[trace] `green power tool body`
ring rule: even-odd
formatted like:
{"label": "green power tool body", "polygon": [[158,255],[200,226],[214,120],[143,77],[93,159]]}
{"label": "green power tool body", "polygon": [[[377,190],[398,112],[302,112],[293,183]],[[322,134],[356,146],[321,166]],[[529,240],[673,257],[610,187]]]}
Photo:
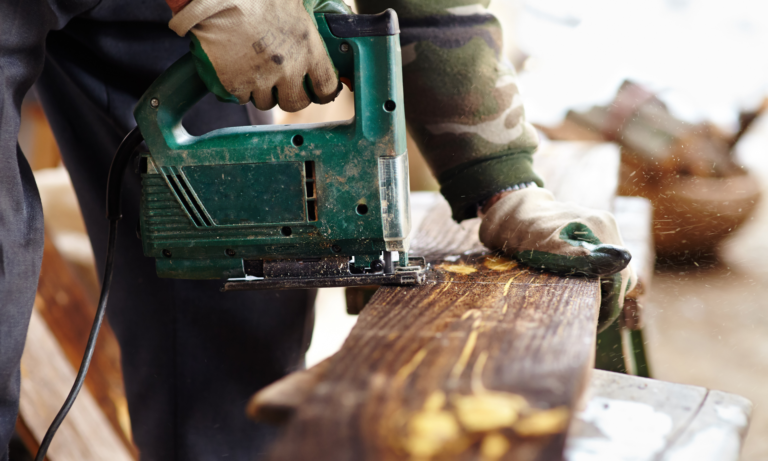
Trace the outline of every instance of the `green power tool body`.
{"label": "green power tool body", "polygon": [[145,255],[155,258],[158,276],[185,279],[227,279],[224,290],[291,288],[383,284],[415,285],[424,282],[426,266],[422,258],[408,257],[410,229],[409,188],[398,19],[392,9],[378,15],[315,15],[319,32],[341,77],[353,82],[355,114],[352,120],[322,124],[236,127],[217,130],[198,137],[190,136],[181,125],[184,114],[208,92],[190,54],[180,59],[156,80],[139,102],[134,114],[149,150],[140,159],[142,186],[140,233]]}

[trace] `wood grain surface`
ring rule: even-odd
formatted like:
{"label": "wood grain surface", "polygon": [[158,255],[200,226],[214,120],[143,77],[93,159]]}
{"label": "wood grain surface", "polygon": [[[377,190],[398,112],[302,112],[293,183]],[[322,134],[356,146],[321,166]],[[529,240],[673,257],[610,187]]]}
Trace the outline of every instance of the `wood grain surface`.
{"label": "wood grain surface", "polygon": [[[33,309],[24,351],[21,362],[21,395],[19,412],[28,431],[39,444],[65,399],[75,378],[76,370],[69,363],[62,349],[38,309]],[[131,461],[136,459],[126,447],[101,410],[88,387],[82,389],[69,414],[60,427],[50,446],[47,456],[48,461]]]}
{"label": "wood grain surface", "polygon": [[[45,322],[69,363],[75,370],[79,368],[96,311],[96,307],[50,239],[46,236],[43,259],[35,304],[35,310]],[[132,442],[130,422],[122,377],[119,346],[114,334],[106,320],[101,329],[85,384],[117,436],[134,459],[138,459],[138,451]],[[63,402],[63,398],[49,402],[53,406],[44,412],[55,414]],[[49,385],[68,391],[73,381],[60,381]],[[50,421],[41,421],[42,427],[34,427],[36,435],[45,431]],[[32,341],[26,348],[38,348],[38,342]],[[31,426],[31,421],[24,422]]]}
{"label": "wood grain surface", "polygon": [[416,288],[382,287],[367,305],[341,350],[332,357],[318,384],[292,419],[271,451],[271,460],[387,460],[402,459],[561,460],[567,428],[587,383],[593,360],[599,291],[596,280],[560,277],[524,268],[507,259],[486,253],[477,240],[478,219],[455,224],[446,203],[442,200],[425,219],[414,238],[413,254],[426,255],[433,268],[427,284]]}

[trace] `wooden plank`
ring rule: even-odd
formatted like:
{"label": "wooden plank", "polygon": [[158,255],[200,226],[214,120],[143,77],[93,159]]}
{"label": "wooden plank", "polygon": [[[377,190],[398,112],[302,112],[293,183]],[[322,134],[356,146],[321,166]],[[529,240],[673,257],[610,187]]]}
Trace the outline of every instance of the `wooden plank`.
{"label": "wooden plank", "polygon": [[56,168],[51,168],[35,171],[35,180],[39,190],[45,218],[46,231],[62,258],[66,261],[73,273],[81,283],[93,305],[97,302],[100,290],[99,277],[96,273],[94,255],[72,182],[66,169],[61,166]]}
{"label": "wooden plank", "polygon": [[428,284],[416,288],[382,287],[366,307],[341,350],[329,360],[328,367],[273,448],[270,460],[452,459],[558,460],[561,456],[568,424],[590,376],[595,344],[594,331],[599,301],[599,289],[596,280],[560,277],[520,267],[513,261],[487,254],[477,240],[478,219],[458,225],[451,220],[447,204],[441,200],[414,237],[413,254],[426,255],[435,268]]}
{"label": "wooden plank", "polygon": [[[68,393],[75,378],[75,372],[38,309],[33,309],[25,347],[21,362],[21,397],[19,411],[24,423],[37,441],[41,440]],[[50,446],[47,458],[51,461],[101,461],[107,459],[114,461],[131,461],[135,459],[125,446],[104,415],[88,389],[84,387],[69,414],[60,427]]]}
{"label": "wooden plank", "polygon": [[21,147],[33,171],[55,167],[61,163],[61,159],[57,144],[42,107],[39,102],[27,100],[22,106],[21,113],[21,122],[18,139]]}
{"label": "wooden plank", "polygon": [[[588,401],[575,415],[566,439],[565,459],[569,461],[584,461],[616,459],[684,461],[692,459],[718,461],[729,459],[736,460],[748,429],[752,406],[748,400],[736,395],[710,390],[697,386],[667,382],[600,370],[593,370],[587,393]],[[251,416],[274,423],[282,423],[305,402],[312,389],[305,384],[319,381],[326,369],[328,361],[319,366],[293,374],[267,387],[252,400],[249,410]]]}
{"label": "wooden plank", "polygon": [[[95,313],[96,307],[68,266],[59,254],[51,240],[46,236],[43,260],[35,304],[35,309],[47,325],[72,368],[79,368]],[[124,447],[131,453],[133,458],[138,458],[138,452],[131,440],[130,421],[121,372],[119,344],[106,320],[102,327],[85,384],[114,431],[121,440]],[[45,411],[57,411],[64,399],[50,403],[55,406]],[[49,385],[69,387],[73,384],[71,380]],[[26,347],[36,348],[35,343]]]}
{"label": "wooden plank", "polygon": [[329,359],[325,359],[314,366],[305,370],[296,371],[260,390],[249,402],[246,412],[253,419],[261,422],[265,422],[275,425],[282,425],[291,419],[298,408],[305,402],[328,368]]}

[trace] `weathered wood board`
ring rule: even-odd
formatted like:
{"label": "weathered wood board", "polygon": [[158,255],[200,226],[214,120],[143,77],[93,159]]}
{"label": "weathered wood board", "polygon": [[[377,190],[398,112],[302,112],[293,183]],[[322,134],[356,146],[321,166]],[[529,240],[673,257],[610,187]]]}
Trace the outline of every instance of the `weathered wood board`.
{"label": "weathered wood board", "polygon": [[[53,417],[58,411],[74,380],[74,375],[67,371],[79,369],[96,308],[49,238],[46,236],[43,261],[35,302],[35,322],[43,322],[40,327],[30,329],[22,363],[25,368],[20,416],[21,422],[34,437],[24,439],[29,449],[35,451]],[[108,425],[96,431],[109,431],[108,441],[96,444],[118,444],[112,449],[120,454],[124,452],[132,459],[138,458],[138,452],[131,440],[131,429],[121,372],[119,346],[112,330],[106,321],[101,330],[86,381],[87,397],[85,388],[78,399],[86,399],[98,405],[93,409],[85,405],[89,412],[83,413],[76,404],[68,417],[84,427]],[[54,443],[49,452],[50,459],[71,459],[67,446]],[[90,443],[90,437],[84,438],[77,433],[74,440],[67,441],[68,434],[64,430],[55,438],[76,446]],[[48,359],[36,363],[35,357]],[[97,457],[80,459],[101,459]]]}
{"label": "weathered wood board", "polygon": [[[593,370],[586,396],[586,404],[575,414],[566,439],[565,460],[570,461],[596,461],[620,459],[632,459],[638,461],[688,461],[692,459],[699,461],[737,461],[748,430],[753,404],[743,397],[701,387],[655,380],[601,370]],[[327,366],[327,361],[307,370],[294,373],[266,388],[255,397],[249,406],[249,415],[277,424],[285,422],[301,407]]]}
{"label": "weathered wood board", "polygon": [[[19,411],[23,418],[24,424],[36,441],[41,441],[49,425],[54,418],[65,399],[75,378],[76,371],[69,363],[65,355],[39,311],[35,309],[32,314],[27,338],[21,362],[21,398]],[[102,460],[131,461],[135,459],[110,424],[91,393],[87,388],[83,388],[68,415],[60,427],[50,446],[47,458],[51,461],[98,461]]]}
{"label": "weathered wood board", "polygon": [[341,350],[329,362],[319,382],[288,424],[271,454],[271,460],[471,459],[560,460],[569,422],[587,384],[593,361],[599,290],[596,280],[560,277],[524,268],[504,258],[486,254],[477,240],[477,219],[458,225],[451,220],[447,204],[440,202],[414,236],[413,253],[427,256],[434,267],[428,284],[417,288],[382,287],[368,304]]}

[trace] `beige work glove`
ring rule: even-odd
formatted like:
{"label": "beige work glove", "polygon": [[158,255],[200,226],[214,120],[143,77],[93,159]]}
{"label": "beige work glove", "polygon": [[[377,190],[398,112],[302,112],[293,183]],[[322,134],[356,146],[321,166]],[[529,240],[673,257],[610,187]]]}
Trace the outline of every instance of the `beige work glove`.
{"label": "beige work glove", "polygon": [[599,331],[616,319],[621,311],[625,295],[636,285],[636,276],[629,262],[631,257],[624,245],[614,218],[610,213],[586,208],[570,203],[557,202],[548,190],[532,186],[511,192],[489,207],[484,216],[479,232],[481,242],[490,249],[501,250],[527,265],[565,275],[578,274],[600,278],[602,299],[598,327]]}
{"label": "beige work glove", "polygon": [[169,22],[169,27],[181,37],[190,31],[194,34],[192,51],[197,59],[198,71],[210,90],[223,100],[235,100],[243,105],[251,99],[259,110],[268,110],[277,104],[287,112],[300,111],[312,102],[327,103],[334,99],[340,88],[338,76],[315,25],[314,11],[350,14],[351,10],[341,1],[303,0],[192,0]]}

